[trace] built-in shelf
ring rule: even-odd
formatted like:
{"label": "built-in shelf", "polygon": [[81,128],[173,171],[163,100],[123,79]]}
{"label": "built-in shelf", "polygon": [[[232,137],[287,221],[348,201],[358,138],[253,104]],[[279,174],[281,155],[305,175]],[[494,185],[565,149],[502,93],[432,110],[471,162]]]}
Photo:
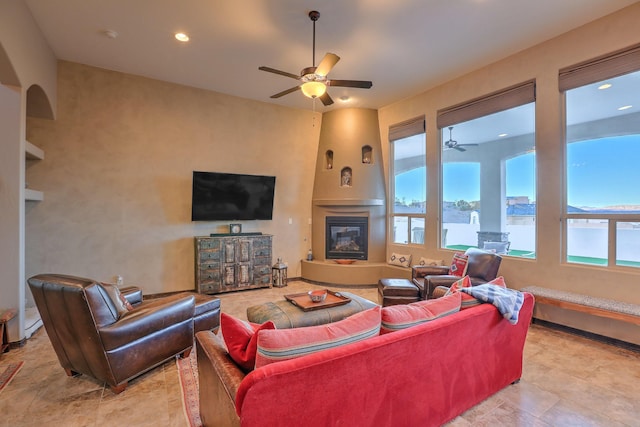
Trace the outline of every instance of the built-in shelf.
{"label": "built-in shelf", "polygon": [[313,205],[318,206],[384,206],[384,199],[317,199],[313,201]]}
{"label": "built-in shelf", "polygon": [[25,149],[25,153],[26,159],[31,160],[43,160],[44,158],[44,151],[38,147],[34,145],[28,141],[24,141],[26,142]]}
{"label": "built-in shelf", "polygon": [[26,190],[25,188],[25,200],[28,201],[43,201],[44,197],[43,191],[39,191],[27,188]]}
{"label": "built-in shelf", "polygon": [[[45,156],[44,155],[44,151],[38,147],[28,141],[25,141],[25,160],[43,160]],[[42,191],[34,190],[26,187],[25,192],[25,201],[41,201],[44,199],[44,195]],[[28,162],[27,165],[28,168]]]}

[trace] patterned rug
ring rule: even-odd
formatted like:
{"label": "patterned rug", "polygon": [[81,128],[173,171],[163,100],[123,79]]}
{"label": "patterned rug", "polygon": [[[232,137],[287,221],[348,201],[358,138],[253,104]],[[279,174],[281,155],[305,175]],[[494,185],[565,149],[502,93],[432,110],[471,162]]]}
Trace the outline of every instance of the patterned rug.
{"label": "patterned rug", "polygon": [[[9,364],[0,374],[0,394],[3,390],[7,386],[20,370],[25,363],[21,360],[20,362],[14,363]],[[0,366],[0,371],[2,368]]]}
{"label": "patterned rug", "polygon": [[176,356],[176,362],[179,375],[182,392],[182,396],[183,408],[187,422],[190,427],[201,427],[202,423],[199,412],[199,386],[196,351],[193,349],[189,357],[184,359]]}

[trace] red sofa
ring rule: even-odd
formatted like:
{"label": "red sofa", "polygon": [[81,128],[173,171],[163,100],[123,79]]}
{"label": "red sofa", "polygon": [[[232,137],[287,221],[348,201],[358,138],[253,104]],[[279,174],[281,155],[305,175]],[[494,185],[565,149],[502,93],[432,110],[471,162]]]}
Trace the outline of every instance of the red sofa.
{"label": "red sofa", "polygon": [[229,357],[220,338],[209,331],[196,334],[200,390],[200,411],[204,426],[440,426],[507,386],[519,380],[522,373],[524,344],[531,318],[534,301],[532,294],[526,294],[517,325],[512,325],[500,315],[494,305],[482,304],[434,321],[348,345],[265,366],[245,375]]}

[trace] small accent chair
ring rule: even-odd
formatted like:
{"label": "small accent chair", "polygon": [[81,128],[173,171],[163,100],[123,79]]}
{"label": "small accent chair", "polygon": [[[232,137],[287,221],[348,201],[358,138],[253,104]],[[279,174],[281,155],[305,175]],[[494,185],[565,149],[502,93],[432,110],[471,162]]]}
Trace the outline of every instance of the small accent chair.
{"label": "small accent chair", "polygon": [[[497,277],[502,258],[500,255],[475,248],[469,248],[465,253],[468,257],[468,265],[466,274],[470,277],[472,285],[474,286],[489,282]],[[412,282],[417,286],[420,291],[421,299],[432,299],[434,289],[439,286],[449,287],[459,279],[459,276],[449,275],[449,266],[421,266],[417,265],[412,267]]]}
{"label": "small accent chair", "polygon": [[[194,296],[183,294],[141,302],[141,292],[136,288],[119,290],[115,285],[101,283],[90,279],[53,274],[45,274],[31,277],[28,282],[44,326],[61,365],[69,376],[85,374],[108,384],[114,393],[120,393],[125,389],[129,380],[179,354],[183,357],[188,357],[193,345],[195,301]],[[134,305],[124,311],[114,296],[122,296]]]}

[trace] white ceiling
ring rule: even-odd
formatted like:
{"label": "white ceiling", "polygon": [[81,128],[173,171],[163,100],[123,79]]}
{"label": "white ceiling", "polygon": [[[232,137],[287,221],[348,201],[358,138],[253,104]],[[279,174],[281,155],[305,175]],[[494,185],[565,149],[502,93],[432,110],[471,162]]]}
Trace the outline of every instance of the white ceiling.
{"label": "white ceiling", "polygon": [[[310,10],[318,10],[322,14],[316,25],[316,65],[327,51],[342,57],[328,78],[374,81],[370,90],[332,87],[328,91],[336,102],[331,108],[316,102],[315,111],[325,111],[343,106],[377,108],[403,99],[558,35],[636,2],[629,0],[315,0],[25,0],[56,56],[61,59],[148,77],[295,108],[313,109],[313,102],[298,92],[273,100],[268,96],[296,85],[296,80],[257,70],[262,65],[297,74],[304,68],[312,65],[312,23],[307,15]],[[179,31],[189,34],[192,40],[186,44],[175,41],[173,34]],[[118,32],[117,38],[106,37],[105,30]],[[350,96],[350,103],[339,102],[340,96]]]}

